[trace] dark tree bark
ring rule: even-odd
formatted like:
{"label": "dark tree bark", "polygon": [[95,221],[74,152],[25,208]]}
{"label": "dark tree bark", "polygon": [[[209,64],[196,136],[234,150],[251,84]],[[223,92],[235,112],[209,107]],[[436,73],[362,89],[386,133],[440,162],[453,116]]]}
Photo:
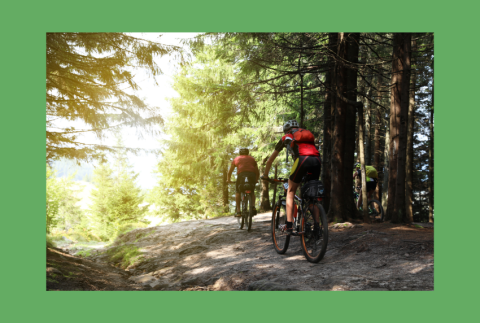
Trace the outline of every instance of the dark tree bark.
{"label": "dark tree bark", "polygon": [[[330,58],[328,63],[332,66],[326,73],[326,77],[325,82],[328,87],[325,96],[324,110],[323,147],[323,156],[322,179],[325,189],[325,196],[323,200],[323,205],[327,213],[329,209],[331,192],[331,161],[332,139],[332,128],[334,113],[334,104],[335,94],[331,92],[332,86],[334,61]],[[338,37],[338,33],[329,33],[329,47],[332,51],[336,51]]]}
{"label": "dark tree bark", "polygon": [[[376,107],[375,112],[375,123],[374,142],[375,140],[374,147],[374,162],[373,164],[375,168],[379,174],[379,178],[381,173],[383,173],[381,170],[381,163],[380,165],[381,158],[380,153],[381,155],[380,146],[380,126],[382,122],[382,117],[380,107]],[[377,199],[381,202],[381,182],[379,181],[376,188],[375,193],[375,199]]]}
{"label": "dark tree bark", "polygon": [[[405,187],[406,201],[405,199],[407,220],[409,222],[413,222],[413,183],[412,179],[413,171],[413,138],[414,130],[413,132],[414,122],[415,118],[414,117],[416,108],[415,105],[415,96],[416,74],[413,70],[411,76],[410,94],[409,101],[408,117],[407,132],[407,141],[406,164],[406,178]],[[416,40],[412,40],[412,52],[416,52]]]}
{"label": "dark tree bark", "polygon": [[[355,207],[353,199],[352,184],[352,169],[354,160],[355,140],[355,106],[347,103],[349,98],[355,102],[356,96],[356,70],[350,69],[346,65],[344,61],[358,62],[358,44],[359,34],[339,33],[338,39],[337,54],[339,58],[335,64],[334,85],[334,89],[337,94],[335,109],[335,115],[333,131],[332,156],[331,165],[332,172],[330,177],[332,178],[330,207],[328,215],[330,219],[336,218],[343,221],[355,216]],[[347,100],[340,99],[339,95],[345,99]]]}
{"label": "dark tree bark", "polygon": [[395,223],[406,221],[405,193],[406,153],[407,125],[409,101],[410,69],[411,41],[411,34],[407,33],[394,34],[394,61],[392,66],[395,66],[395,72],[397,76],[396,82],[392,82],[392,98],[395,102],[394,106],[395,120],[397,127],[398,134],[395,139],[397,148],[397,166],[395,188],[395,201],[392,216],[392,222]]}
{"label": "dark tree bark", "polygon": [[[333,130],[331,158],[331,195],[332,197],[328,214],[329,219],[343,220],[347,214],[343,197],[345,189],[344,184],[344,169],[343,165],[344,161],[343,155],[345,143],[345,126],[346,108],[347,104],[342,100],[336,99]],[[337,60],[335,63],[333,84],[334,86],[333,91],[337,91],[343,94],[346,92],[346,69],[345,65]],[[344,33],[339,33],[338,38],[336,52],[340,59],[346,59],[347,55],[347,44]]]}
{"label": "dark tree bark", "polygon": [[384,159],[383,176],[382,195],[382,206],[384,209],[385,215],[385,219],[388,220],[391,218],[387,218],[388,212],[387,214],[388,204],[389,180],[389,175],[390,163],[389,165],[390,158],[389,153],[390,155],[390,129],[389,120],[385,120],[385,136]]}
{"label": "dark tree bark", "polygon": [[[344,194],[346,197],[345,205],[347,213],[347,217],[354,217],[358,214],[354,200],[352,185],[352,180],[353,168],[355,161],[355,144],[356,136],[355,132],[356,124],[356,117],[357,107],[362,105],[351,103],[357,103],[357,71],[356,66],[351,66],[354,68],[347,68],[346,72],[347,82],[345,97],[349,100],[350,104],[347,104],[345,123],[345,131],[344,170],[344,185],[345,189]],[[347,42],[347,60],[354,64],[358,64],[359,60],[359,49],[360,33],[349,33],[346,38]]]}
{"label": "dark tree bark", "polygon": [[[365,118],[365,164],[367,165],[371,165],[371,105],[368,100],[365,100],[364,116]],[[370,89],[368,90],[367,91],[367,96],[369,96]]]}
{"label": "dark tree bark", "polygon": [[428,200],[429,200],[428,204],[429,212],[429,222],[433,222],[434,198],[434,104],[433,106],[434,101],[433,97],[434,93],[432,84],[432,107],[430,111],[430,115],[429,126],[430,130],[429,147],[429,161],[428,165],[429,169],[429,196]]}
{"label": "dark tree bark", "polygon": [[363,140],[363,126],[364,122],[363,117],[363,105],[358,108],[358,115],[359,127],[358,131],[359,135],[359,157],[361,165],[361,180],[362,190],[360,194],[362,194],[362,198],[363,220],[366,222],[370,222],[367,210],[367,205],[368,201],[367,198],[366,177],[365,158]]}
{"label": "dark tree bark", "polygon": [[223,179],[222,183],[223,199],[223,204],[224,212],[228,212],[229,210],[229,201],[228,186],[227,182],[228,174],[228,168],[229,162],[228,160],[224,162],[223,169]]}

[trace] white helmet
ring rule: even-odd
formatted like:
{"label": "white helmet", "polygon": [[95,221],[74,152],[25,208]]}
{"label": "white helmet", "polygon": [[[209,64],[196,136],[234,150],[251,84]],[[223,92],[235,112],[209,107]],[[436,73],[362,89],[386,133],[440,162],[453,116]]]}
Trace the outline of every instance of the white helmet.
{"label": "white helmet", "polygon": [[283,132],[285,133],[291,129],[294,128],[299,128],[299,125],[296,120],[290,120],[286,122],[283,127]]}

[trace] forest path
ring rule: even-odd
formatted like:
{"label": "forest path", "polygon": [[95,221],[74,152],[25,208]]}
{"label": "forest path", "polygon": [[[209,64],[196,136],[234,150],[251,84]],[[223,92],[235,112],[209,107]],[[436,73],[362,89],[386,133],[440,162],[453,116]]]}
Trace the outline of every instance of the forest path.
{"label": "forest path", "polygon": [[[433,228],[420,228],[414,226],[382,223],[355,225],[351,228],[344,228],[338,224],[329,230],[329,243],[325,257],[317,264],[308,263],[302,254],[299,237],[292,237],[288,251],[283,256],[276,253],[271,242],[270,225],[270,212],[256,215],[251,232],[238,229],[237,220],[233,217],[216,218],[209,220],[189,221],[131,231],[122,237],[121,244],[136,246],[144,257],[143,261],[127,268],[125,279],[135,288],[159,290],[433,290]],[[88,259],[101,264],[109,260],[109,256],[100,249]]]}

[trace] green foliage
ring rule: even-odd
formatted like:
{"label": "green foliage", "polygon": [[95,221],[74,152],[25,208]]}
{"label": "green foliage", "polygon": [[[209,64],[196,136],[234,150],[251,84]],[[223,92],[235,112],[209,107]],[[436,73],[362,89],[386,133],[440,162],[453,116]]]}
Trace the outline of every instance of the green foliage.
{"label": "green foliage", "polygon": [[89,257],[91,254],[91,249],[89,250],[83,250],[76,253],[77,256],[85,257]]}
{"label": "green foliage", "polygon": [[46,244],[47,248],[52,248],[56,247],[56,245],[53,241],[53,239],[49,236],[47,236],[46,239]]}
{"label": "green foliage", "polygon": [[[168,149],[162,153],[163,157],[157,167],[157,172],[160,176],[158,185],[154,188],[149,196],[149,202],[157,207],[151,212],[165,220],[174,221],[226,215],[229,211],[230,201],[234,201],[234,185],[226,186],[225,182],[231,161],[237,156],[239,147],[249,147],[251,155],[256,159],[261,171],[267,159],[280,137],[275,128],[284,124],[283,115],[297,115],[285,102],[275,100],[273,96],[264,95],[269,85],[258,84],[252,85],[258,78],[255,69],[246,68],[247,53],[235,43],[224,47],[221,42],[211,45],[204,45],[195,48],[196,60],[182,68],[175,78],[174,88],[181,96],[171,100],[172,114],[166,125],[167,133],[172,137],[168,142]],[[284,169],[283,155],[275,161],[280,164],[280,172]],[[242,38],[245,44],[255,45],[256,41]],[[257,202],[260,202],[259,189],[256,189]],[[224,195],[228,188],[229,193],[227,202]]]}
{"label": "green foliage", "polygon": [[[143,67],[154,77],[162,72],[153,59],[154,56],[162,56],[174,52],[178,53],[180,49],[174,46],[167,46],[133,37],[124,33],[47,33],[46,66],[47,122],[47,161],[64,157],[82,160],[102,157],[101,151],[110,149],[101,145],[91,146],[83,144],[77,138],[78,134],[88,131],[100,136],[112,126],[142,126],[144,130],[148,127],[164,122],[160,115],[132,92],[137,90],[138,86],[133,78],[132,67]],[[70,127],[57,127],[54,120],[71,121],[78,121]],[[74,128],[79,124],[85,124],[83,129]]]}
{"label": "green foliage", "polygon": [[[115,155],[115,169],[112,169],[106,162],[102,162],[94,171],[94,180],[97,190],[91,191],[93,205],[91,207],[92,222],[91,229],[100,237],[102,241],[112,240],[119,235],[135,228],[146,226],[146,224],[141,222],[147,210],[148,205],[139,206],[143,203],[143,195],[141,190],[135,182],[138,175],[131,170],[127,162],[126,152],[122,149],[118,149]],[[123,146],[120,136],[118,142],[119,148]]]}
{"label": "green foliage", "polygon": [[46,169],[46,233],[49,234],[51,230],[57,223],[61,197],[60,190],[60,185],[54,173],[47,164]]}

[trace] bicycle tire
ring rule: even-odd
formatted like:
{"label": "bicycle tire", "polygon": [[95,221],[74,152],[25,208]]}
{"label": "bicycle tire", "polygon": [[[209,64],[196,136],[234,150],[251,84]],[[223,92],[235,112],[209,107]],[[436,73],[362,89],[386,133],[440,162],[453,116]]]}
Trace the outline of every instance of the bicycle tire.
{"label": "bicycle tire", "polygon": [[[375,221],[380,220],[382,223],[384,220],[384,212],[383,208],[381,204],[378,200],[374,199],[373,199],[368,202],[368,208],[375,212],[371,213],[373,214],[370,214],[371,219]],[[378,205],[378,212],[377,209],[375,206],[375,203],[377,207]]]}
{"label": "bicycle tire", "polygon": [[326,252],[328,243],[328,223],[326,215],[322,205],[317,202],[314,203],[319,209],[319,223],[320,229],[319,233],[314,233],[314,216],[311,210],[307,207],[303,208],[304,210],[301,222],[301,231],[304,232],[301,237],[301,244],[304,255],[309,262],[314,263],[318,263],[324,256]]}
{"label": "bicycle tire", "polygon": [[246,202],[247,205],[246,208],[248,210],[245,214],[245,225],[247,229],[248,232],[250,232],[252,226],[253,212],[252,195],[253,193],[247,195]]}
{"label": "bicycle tire", "polygon": [[280,225],[286,225],[286,206],[282,205],[280,200],[276,204],[272,213],[271,227],[272,239],[275,249],[278,254],[284,254],[287,250],[289,245],[290,237],[287,233],[279,228]]}
{"label": "bicycle tire", "polygon": [[240,217],[237,217],[237,222],[239,226],[239,229],[243,229],[244,225],[244,197],[242,193],[241,196],[241,203],[240,207],[241,215]]}

